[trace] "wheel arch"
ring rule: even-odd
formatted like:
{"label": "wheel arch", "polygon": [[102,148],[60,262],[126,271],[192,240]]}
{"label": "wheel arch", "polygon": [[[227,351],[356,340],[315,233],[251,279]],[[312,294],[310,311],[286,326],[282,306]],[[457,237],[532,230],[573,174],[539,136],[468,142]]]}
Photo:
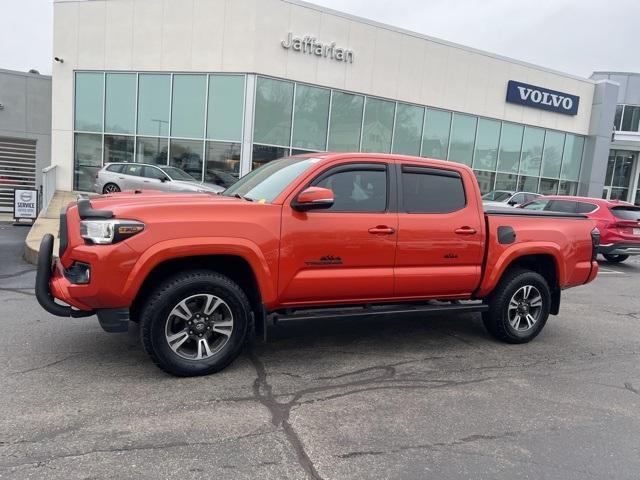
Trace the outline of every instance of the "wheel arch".
{"label": "wheel arch", "polygon": [[262,311],[262,299],[261,290],[255,273],[250,263],[240,255],[224,254],[212,254],[208,255],[198,255],[170,258],[158,263],[148,272],[137,291],[130,308],[130,315],[132,320],[137,321],[141,310],[147,297],[162,280],[180,271],[195,270],[210,270],[226,276],[238,285],[248,297],[252,310],[257,317]]}

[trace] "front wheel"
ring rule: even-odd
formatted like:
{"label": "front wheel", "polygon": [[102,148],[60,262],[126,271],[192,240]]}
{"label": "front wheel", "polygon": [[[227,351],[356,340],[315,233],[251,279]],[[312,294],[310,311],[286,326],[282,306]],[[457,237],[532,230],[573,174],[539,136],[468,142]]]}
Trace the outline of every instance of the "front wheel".
{"label": "front wheel", "polygon": [[225,276],[207,270],[195,270],[178,274],[166,280],[149,296],[141,312],[141,335],[144,348],[158,367],[171,374],[179,376],[190,376],[205,375],[222,370],[239,355],[250,328],[250,307],[247,297],[238,285]]}
{"label": "front wheel", "polygon": [[517,269],[507,273],[499,283],[489,299],[489,310],[483,313],[483,323],[490,334],[501,341],[517,344],[529,342],[538,335],[545,325],[549,315],[551,302],[551,293],[547,282],[544,277],[533,271],[522,269]]}
{"label": "front wheel", "polygon": [[603,254],[604,257],[608,262],[613,263],[619,263],[623,262],[629,258],[629,255],[625,255],[617,254],[619,255],[607,254]]}

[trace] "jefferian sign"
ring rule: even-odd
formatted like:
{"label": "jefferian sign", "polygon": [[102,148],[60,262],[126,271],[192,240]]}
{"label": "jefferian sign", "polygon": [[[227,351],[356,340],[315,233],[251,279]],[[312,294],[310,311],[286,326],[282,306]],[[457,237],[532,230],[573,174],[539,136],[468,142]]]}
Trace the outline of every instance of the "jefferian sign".
{"label": "jefferian sign", "polygon": [[286,40],[282,40],[281,44],[283,48],[299,52],[333,59],[342,62],[353,63],[354,55],[352,50],[341,47],[337,47],[335,42],[325,43],[320,42],[314,37],[307,35],[300,37],[293,36],[290,31]]}
{"label": "jefferian sign", "polygon": [[14,189],[14,219],[35,219],[37,216],[37,191],[34,189]]}
{"label": "jefferian sign", "polygon": [[511,80],[508,83],[506,102],[515,103],[532,107],[569,115],[576,115],[578,110],[579,100],[579,96],[540,87]]}

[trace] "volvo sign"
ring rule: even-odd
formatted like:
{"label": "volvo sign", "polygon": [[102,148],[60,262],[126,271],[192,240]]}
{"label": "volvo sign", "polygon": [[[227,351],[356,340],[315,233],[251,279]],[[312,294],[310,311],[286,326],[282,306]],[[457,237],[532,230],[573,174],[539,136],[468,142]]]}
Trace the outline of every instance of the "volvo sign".
{"label": "volvo sign", "polygon": [[14,220],[25,219],[36,219],[38,211],[38,194],[36,189],[14,189]]}
{"label": "volvo sign", "polygon": [[578,96],[523,83],[512,80],[508,82],[506,101],[509,102],[569,115],[576,115],[578,110],[579,100]]}

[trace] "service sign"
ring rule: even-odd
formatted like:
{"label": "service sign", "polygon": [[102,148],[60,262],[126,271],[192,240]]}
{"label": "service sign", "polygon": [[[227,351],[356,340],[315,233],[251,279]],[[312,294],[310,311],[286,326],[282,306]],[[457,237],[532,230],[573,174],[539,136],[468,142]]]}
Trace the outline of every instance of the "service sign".
{"label": "service sign", "polygon": [[37,219],[37,208],[38,206],[37,189],[14,189],[14,219]]}
{"label": "service sign", "polygon": [[579,96],[548,89],[511,80],[508,83],[506,101],[509,102],[569,115],[576,115],[578,110],[579,100]]}

